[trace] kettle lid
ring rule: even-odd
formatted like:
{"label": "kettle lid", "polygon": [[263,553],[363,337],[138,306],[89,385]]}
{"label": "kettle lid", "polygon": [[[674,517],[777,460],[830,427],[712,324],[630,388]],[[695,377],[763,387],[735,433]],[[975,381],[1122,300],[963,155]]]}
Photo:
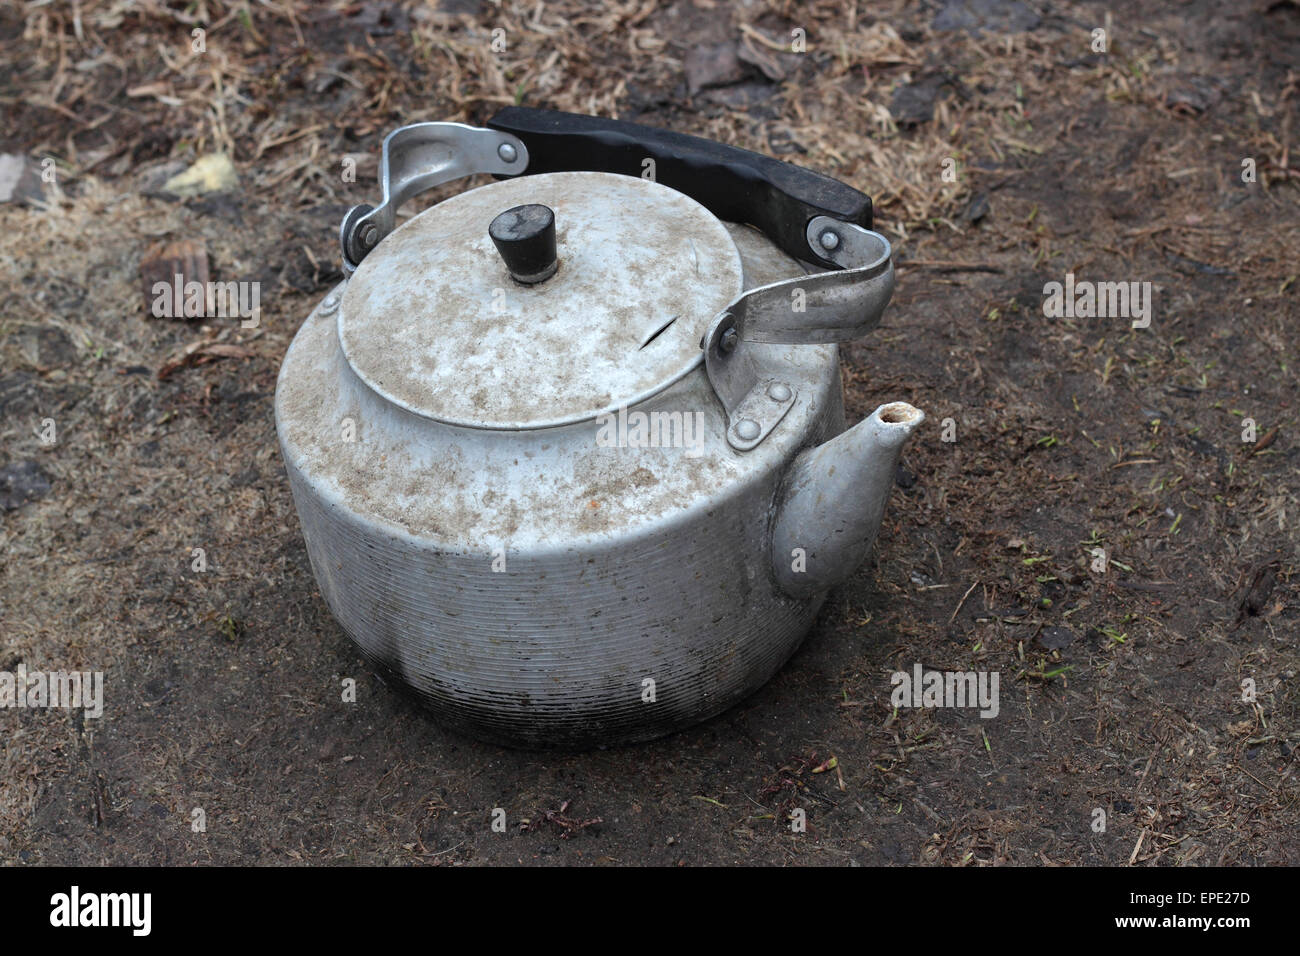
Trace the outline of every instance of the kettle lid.
{"label": "kettle lid", "polygon": [[[457,195],[422,212],[387,236],[359,265],[342,298],[337,321],[340,344],[353,370],[370,388],[394,404],[430,419],[476,428],[519,430],[580,422],[648,398],[689,373],[702,362],[701,337],[713,318],[744,289],[741,258],[728,230],[712,213],[686,195],[645,179],[601,172],[558,172],[498,181]],[[552,233],[556,268],[543,267]]]}

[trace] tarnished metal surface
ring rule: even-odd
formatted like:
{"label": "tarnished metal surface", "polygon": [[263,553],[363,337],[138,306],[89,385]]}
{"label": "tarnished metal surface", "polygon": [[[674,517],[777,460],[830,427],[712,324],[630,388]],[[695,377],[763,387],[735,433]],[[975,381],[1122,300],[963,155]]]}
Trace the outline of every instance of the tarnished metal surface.
{"label": "tarnished metal surface", "polygon": [[[774,588],[767,542],[771,508],[785,467],[802,447],[839,433],[843,417],[835,347],[773,347],[772,361],[788,360],[801,388],[788,428],[751,454],[736,453],[724,441],[725,416],[700,368],[639,408],[648,411],[700,411],[704,453],[684,448],[601,448],[593,422],[537,431],[494,432],[452,427],[394,409],[349,371],[331,316],[315,312],[304,324],[284,360],[277,391],[277,426],[312,565],[323,595],[339,622],[372,662],[403,680],[445,722],[469,734],[509,745],[571,747],[649,739],[720,712],[762,684],[795,651],[822,600],[790,600]],[[746,283],[760,284],[800,268],[747,227],[728,227],[744,257]],[[502,553],[505,571],[492,571]]]}
{"label": "tarnished metal surface", "polygon": [[[370,661],[411,689],[442,721],[468,734],[508,745],[573,748],[653,738],[718,713],[761,685],[796,650],[824,598],[824,590],[792,596],[776,584],[771,535],[791,462],[844,429],[836,346],[750,344],[760,365],[778,370],[790,389],[787,414],[759,447],[740,453],[727,442],[728,419],[700,363],[633,410],[692,423],[675,441],[642,448],[601,440],[610,423],[593,420],[540,429],[492,430],[452,425],[397,407],[356,374],[340,346],[337,317],[320,308],[304,323],[283,362],[276,397],[277,429],[315,575],[330,610]],[[800,273],[801,267],[748,227],[721,226],[733,244],[747,289]],[[341,309],[356,308],[380,288],[357,285],[363,267],[343,294]],[[884,505],[850,488],[843,507],[876,510]],[[461,366],[476,353],[469,339],[455,358]]]}
{"label": "tarnished metal surface", "polygon": [[[605,173],[577,172],[525,177],[470,190],[436,205],[397,229],[361,264],[344,294],[338,318],[342,346],[358,375],[377,392],[399,406],[440,421],[497,429],[547,426],[583,420],[652,395],[694,369],[702,359],[698,344],[706,324],[742,287],[740,257],[725,227],[693,199],[650,181]],[[559,272],[536,286],[526,286],[512,280],[488,233],[490,223],[502,211],[526,203],[543,204],[555,211]]]}
{"label": "tarnished metal surface", "polygon": [[[599,444],[601,423],[594,420],[560,428],[507,432],[451,427],[393,408],[354,375],[339,348],[333,320],[317,311],[305,322],[286,355],[276,391],[277,421],[287,464],[309,476],[315,493],[371,520],[393,533],[487,555],[503,542],[522,552],[599,543],[604,537],[639,534],[670,516],[709,508],[732,487],[777,473],[813,436],[817,424],[841,401],[835,346],[807,348],[768,345],[769,359],[802,384],[789,421],[760,454],[738,455],[725,444],[723,412],[700,368],[636,410],[699,414],[700,452],[686,447],[610,447]],[[747,283],[799,269],[750,228],[729,227],[744,255]]]}

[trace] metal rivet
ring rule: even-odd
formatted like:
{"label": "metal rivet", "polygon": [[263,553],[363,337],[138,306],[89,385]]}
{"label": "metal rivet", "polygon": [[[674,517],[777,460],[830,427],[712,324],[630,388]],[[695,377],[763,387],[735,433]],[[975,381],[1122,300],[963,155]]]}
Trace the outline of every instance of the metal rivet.
{"label": "metal rivet", "polygon": [[778,382],[770,385],[767,391],[768,397],[777,402],[783,403],[789,401],[792,395],[790,387],[783,383]]}
{"label": "metal rivet", "polygon": [[751,441],[759,437],[761,429],[758,423],[750,419],[743,419],[735,425],[735,434],[741,439],[747,441]]}
{"label": "metal rivet", "polygon": [[819,240],[824,249],[831,250],[837,248],[840,243],[840,236],[833,231],[828,229],[820,235]]}
{"label": "metal rivet", "polygon": [[363,230],[360,238],[363,246],[368,249],[376,245],[378,240],[378,228],[373,224],[367,224]]}
{"label": "metal rivet", "polygon": [[722,334],[719,341],[719,348],[722,352],[727,353],[734,351],[738,344],[738,334],[736,329],[733,327],[725,330]]}
{"label": "metal rivet", "polygon": [[499,145],[497,152],[500,158],[507,163],[514,163],[518,157],[517,149],[510,143],[503,143]]}
{"label": "metal rivet", "polygon": [[323,301],[320,307],[320,311],[326,314],[334,311],[337,307],[341,298],[337,292],[331,292]]}

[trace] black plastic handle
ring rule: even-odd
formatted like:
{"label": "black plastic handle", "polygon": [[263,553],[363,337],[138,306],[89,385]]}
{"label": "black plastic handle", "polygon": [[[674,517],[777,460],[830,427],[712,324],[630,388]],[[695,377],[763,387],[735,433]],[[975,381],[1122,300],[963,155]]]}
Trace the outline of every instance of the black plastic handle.
{"label": "black plastic handle", "polygon": [[645,159],[654,159],[654,180],[693,198],[721,219],[754,225],[791,257],[839,268],[808,245],[807,226],[814,217],[825,216],[871,229],[873,205],[869,196],[831,177],[750,151],[693,136],[627,122],[557,111],[507,106],[489,120],[488,127],[517,136],[528,148],[529,160],[525,174],[585,170],[643,176]]}

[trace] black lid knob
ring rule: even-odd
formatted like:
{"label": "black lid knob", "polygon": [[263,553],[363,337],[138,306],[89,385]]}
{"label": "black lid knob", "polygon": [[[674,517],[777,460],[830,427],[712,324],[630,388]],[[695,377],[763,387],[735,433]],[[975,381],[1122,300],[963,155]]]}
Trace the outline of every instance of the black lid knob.
{"label": "black lid knob", "polygon": [[495,217],[489,227],[489,234],[513,278],[520,283],[535,284],[550,278],[558,268],[554,212],[549,207],[539,204],[527,204],[511,208]]}

